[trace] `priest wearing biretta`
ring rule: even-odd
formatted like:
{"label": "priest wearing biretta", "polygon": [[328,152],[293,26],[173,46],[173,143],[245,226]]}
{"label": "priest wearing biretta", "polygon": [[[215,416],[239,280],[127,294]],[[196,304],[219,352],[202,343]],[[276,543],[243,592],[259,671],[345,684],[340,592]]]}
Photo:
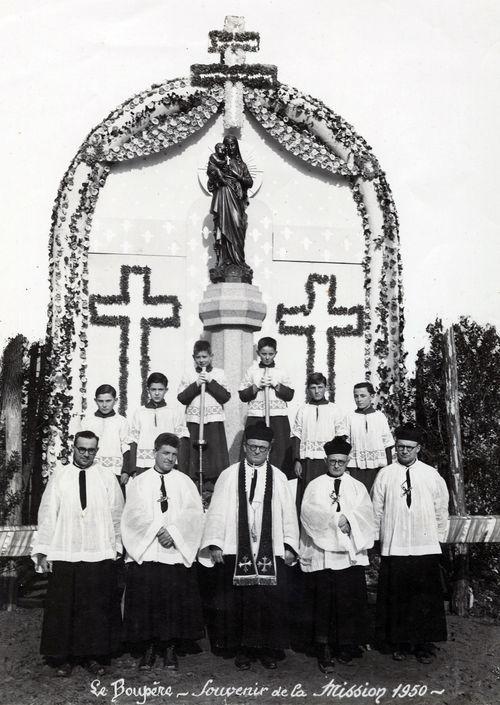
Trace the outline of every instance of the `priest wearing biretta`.
{"label": "priest wearing biretta", "polygon": [[283,649],[289,647],[286,582],[286,566],[295,563],[299,540],[297,516],[293,499],[289,490],[286,475],[268,461],[274,432],[262,422],[246,428],[244,434],[244,458],[222,472],[217,481],[206,519],[200,554],[202,564],[214,567],[217,572],[215,596],[212,645],[217,649],[236,653],[235,664],[240,671],[248,669],[253,658],[259,658],[264,667],[274,669]]}
{"label": "priest wearing biretta", "polygon": [[313,640],[316,646],[319,669],[325,673],[333,673],[334,657],[342,663],[347,663],[361,653],[360,646],[368,641],[367,626],[367,596],[365,576],[365,569],[368,564],[367,550],[373,546],[375,534],[375,526],[371,500],[364,484],[345,473],[352,446],[340,435],[324,445],[326,473],[309,482],[304,494],[301,510],[300,566],[306,575],[309,596],[312,602]]}

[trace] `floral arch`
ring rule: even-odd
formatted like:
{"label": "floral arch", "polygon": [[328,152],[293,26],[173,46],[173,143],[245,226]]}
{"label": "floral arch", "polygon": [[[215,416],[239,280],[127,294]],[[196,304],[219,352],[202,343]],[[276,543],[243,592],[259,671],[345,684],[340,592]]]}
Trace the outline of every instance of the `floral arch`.
{"label": "floral arch", "polygon": [[[88,135],[62,179],[53,210],[49,249],[49,275],[50,295],[47,332],[49,355],[44,416],[45,432],[43,443],[44,473],[48,474],[58,457],[67,462],[69,455],[68,433],[71,415],[85,411],[87,330],[89,323],[88,257],[92,218],[98,198],[113,164],[166,152],[195,134],[224,110],[225,92],[221,85],[194,86],[191,78],[180,78],[155,85],[122,104]],[[242,97],[245,111],[283,148],[313,167],[344,177],[352,192],[364,233],[364,301],[363,324],[365,374],[380,388],[380,398],[388,414],[396,414],[398,393],[405,371],[403,345],[403,296],[397,213],[387,179],[369,145],[346,121],[319,101],[277,81],[272,88],[253,87],[250,80]],[[303,312],[306,316],[311,308],[312,291]]]}

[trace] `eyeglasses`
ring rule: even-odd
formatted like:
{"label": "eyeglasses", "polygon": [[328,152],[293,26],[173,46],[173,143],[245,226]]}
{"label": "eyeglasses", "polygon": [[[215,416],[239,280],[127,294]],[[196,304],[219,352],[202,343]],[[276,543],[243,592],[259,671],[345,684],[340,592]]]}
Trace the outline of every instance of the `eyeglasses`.
{"label": "eyeglasses", "polygon": [[268,452],[269,448],[269,446],[265,447],[261,446],[257,446],[252,444],[246,444],[246,447],[253,453],[259,454],[262,453]]}
{"label": "eyeglasses", "polygon": [[87,455],[95,455],[97,451],[97,448],[92,448],[88,449],[88,448],[79,447],[75,446],[75,448],[80,454]]}
{"label": "eyeglasses", "polygon": [[414,446],[396,444],[396,450],[398,451],[411,452],[417,449],[418,447],[418,443]]}
{"label": "eyeglasses", "polygon": [[342,466],[346,465],[347,461],[345,460],[327,460],[328,465],[333,466]]}

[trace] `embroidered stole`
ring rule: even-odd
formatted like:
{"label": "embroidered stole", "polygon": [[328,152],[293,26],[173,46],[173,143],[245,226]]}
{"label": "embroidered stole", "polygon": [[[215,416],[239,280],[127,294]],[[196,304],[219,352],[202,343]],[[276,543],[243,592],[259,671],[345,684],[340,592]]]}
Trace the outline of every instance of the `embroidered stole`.
{"label": "embroidered stole", "polygon": [[237,586],[257,585],[262,586],[272,586],[277,584],[276,569],[272,535],[272,510],[273,476],[271,464],[267,462],[261,531],[258,552],[255,560],[253,554],[248,519],[247,499],[245,485],[245,462],[243,458],[239,464],[238,477],[238,543],[233,584]]}

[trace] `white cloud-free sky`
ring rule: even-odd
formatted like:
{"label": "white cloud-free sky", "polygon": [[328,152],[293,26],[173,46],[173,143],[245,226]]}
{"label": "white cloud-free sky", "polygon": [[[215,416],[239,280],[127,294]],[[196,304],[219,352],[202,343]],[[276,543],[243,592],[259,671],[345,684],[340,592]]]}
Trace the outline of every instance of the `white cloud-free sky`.
{"label": "white cloud-free sky", "polygon": [[207,52],[208,30],[222,28],[225,14],[244,14],[247,28],[261,32],[261,51],[249,60],[277,64],[279,79],[319,98],[350,122],[371,145],[388,176],[399,212],[406,298],[407,342],[410,363],[425,339],[425,325],[439,315],[449,322],[466,313],[482,323],[500,324],[499,307],[500,72],[500,4],[495,0],[319,0],[307,3],[301,0],[182,0],[4,0],[0,5],[0,80],[2,103],[0,138],[1,170],[0,346],[11,335],[21,332],[31,339],[44,337],[47,296],[47,247],[52,206],[61,177],[88,132],[116,106],[153,83],[188,74],[191,63],[214,61]]}

